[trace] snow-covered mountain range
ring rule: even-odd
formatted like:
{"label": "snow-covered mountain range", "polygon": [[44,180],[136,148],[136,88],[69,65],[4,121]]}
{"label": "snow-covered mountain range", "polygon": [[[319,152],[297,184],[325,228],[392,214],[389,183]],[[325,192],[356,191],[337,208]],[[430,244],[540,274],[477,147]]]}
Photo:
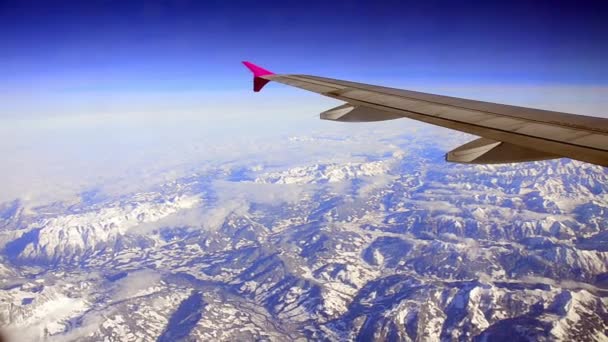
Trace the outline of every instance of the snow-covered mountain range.
{"label": "snow-covered mountain range", "polygon": [[399,152],[346,163],[328,161],[294,166],[242,167],[209,169],[144,193],[67,205],[61,203],[25,210],[19,200],[0,207],[0,326],[8,336],[19,336],[34,340],[171,341],[186,337],[197,340],[388,340],[418,341],[551,340],[608,340],[608,173],[604,168],[566,160],[499,166],[463,166],[444,163],[439,152],[429,147],[425,153]]}

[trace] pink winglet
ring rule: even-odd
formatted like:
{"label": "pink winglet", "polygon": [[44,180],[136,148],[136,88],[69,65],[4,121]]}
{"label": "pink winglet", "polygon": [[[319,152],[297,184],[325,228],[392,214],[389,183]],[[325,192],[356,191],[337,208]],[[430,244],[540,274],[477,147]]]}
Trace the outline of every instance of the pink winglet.
{"label": "pink winglet", "polygon": [[247,61],[243,61],[242,63],[251,71],[253,72],[254,76],[254,77],[258,77],[266,75],[270,75],[275,74],[272,72],[267,70]]}
{"label": "pink winglet", "polygon": [[255,92],[259,92],[270,80],[265,79],[260,76],[271,75],[275,74],[254,64],[246,61],[241,62],[254,74],[254,90]]}

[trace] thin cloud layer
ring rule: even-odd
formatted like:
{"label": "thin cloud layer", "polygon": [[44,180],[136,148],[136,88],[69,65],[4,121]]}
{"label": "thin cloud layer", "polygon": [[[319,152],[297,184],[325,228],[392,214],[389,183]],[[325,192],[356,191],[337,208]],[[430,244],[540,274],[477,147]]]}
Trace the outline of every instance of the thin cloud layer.
{"label": "thin cloud layer", "polygon": [[[197,100],[198,93],[174,94],[156,94],[156,107],[134,108],[127,100],[133,95],[134,102],[155,97],[151,94],[122,94],[110,107],[106,106],[103,113],[74,115],[67,113],[54,117],[47,114],[19,119],[9,115],[0,119],[0,152],[3,156],[3,166],[0,172],[0,204],[20,198],[29,209],[58,201],[77,203],[83,192],[95,189],[115,197],[145,189],[209,167],[255,165],[268,168],[307,164],[316,161],[353,162],[369,154],[380,155],[396,151],[385,140],[399,141],[398,138],[440,136],[435,142],[438,149],[447,150],[473,138],[464,134],[408,120],[360,124],[345,124],[321,121],[316,118],[319,112],[336,105],[335,101],[308,94],[294,96],[278,88],[267,94],[252,94],[244,91],[209,94]],[[576,112],[602,114],[608,103],[608,88],[593,86],[448,85],[442,86],[426,82],[418,87],[423,90],[452,95]],[[75,103],[76,113],[87,110]],[[93,97],[102,102],[103,96],[92,93]],[[293,102],[305,105],[294,107]],[[60,113],[62,107],[54,107]]]}

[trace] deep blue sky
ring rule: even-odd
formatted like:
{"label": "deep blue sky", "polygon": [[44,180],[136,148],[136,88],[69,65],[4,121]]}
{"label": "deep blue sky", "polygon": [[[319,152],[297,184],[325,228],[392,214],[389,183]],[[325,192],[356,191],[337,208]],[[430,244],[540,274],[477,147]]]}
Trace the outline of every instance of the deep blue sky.
{"label": "deep blue sky", "polygon": [[608,85],[608,7],[600,2],[514,1],[494,2],[488,1],[280,1],[275,2],[253,1],[154,1],[136,2],[114,1],[83,1],[79,3],[63,3],[59,1],[26,1],[22,2],[0,2],[0,90],[52,89],[58,91],[120,91],[148,89],[167,91],[189,89],[232,89],[251,85],[242,83],[247,76],[239,61],[250,60],[277,72],[305,73],[367,81],[393,79],[421,78],[467,82],[582,84]]}

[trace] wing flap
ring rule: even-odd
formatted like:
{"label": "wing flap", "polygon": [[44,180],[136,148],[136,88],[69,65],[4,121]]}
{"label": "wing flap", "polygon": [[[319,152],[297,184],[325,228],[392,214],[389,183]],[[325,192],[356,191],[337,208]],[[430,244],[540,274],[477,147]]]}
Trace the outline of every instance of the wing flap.
{"label": "wing flap", "polygon": [[323,120],[346,122],[370,122],[392,120],[404,117],[393,112],[383,111],[368,107],[362,106],[355,106],[347,103],[343,105],[336,107],[321,113],[319,117]]}
{"label": "wing flap", "polygon": [[451,151],[446,154],[446,161],[457,163],[474,164],[497,164],[535,161],[559,158],[558,156],[539,151],[534,150],[503,142],[484,138],[480,138],[463,145]]}

